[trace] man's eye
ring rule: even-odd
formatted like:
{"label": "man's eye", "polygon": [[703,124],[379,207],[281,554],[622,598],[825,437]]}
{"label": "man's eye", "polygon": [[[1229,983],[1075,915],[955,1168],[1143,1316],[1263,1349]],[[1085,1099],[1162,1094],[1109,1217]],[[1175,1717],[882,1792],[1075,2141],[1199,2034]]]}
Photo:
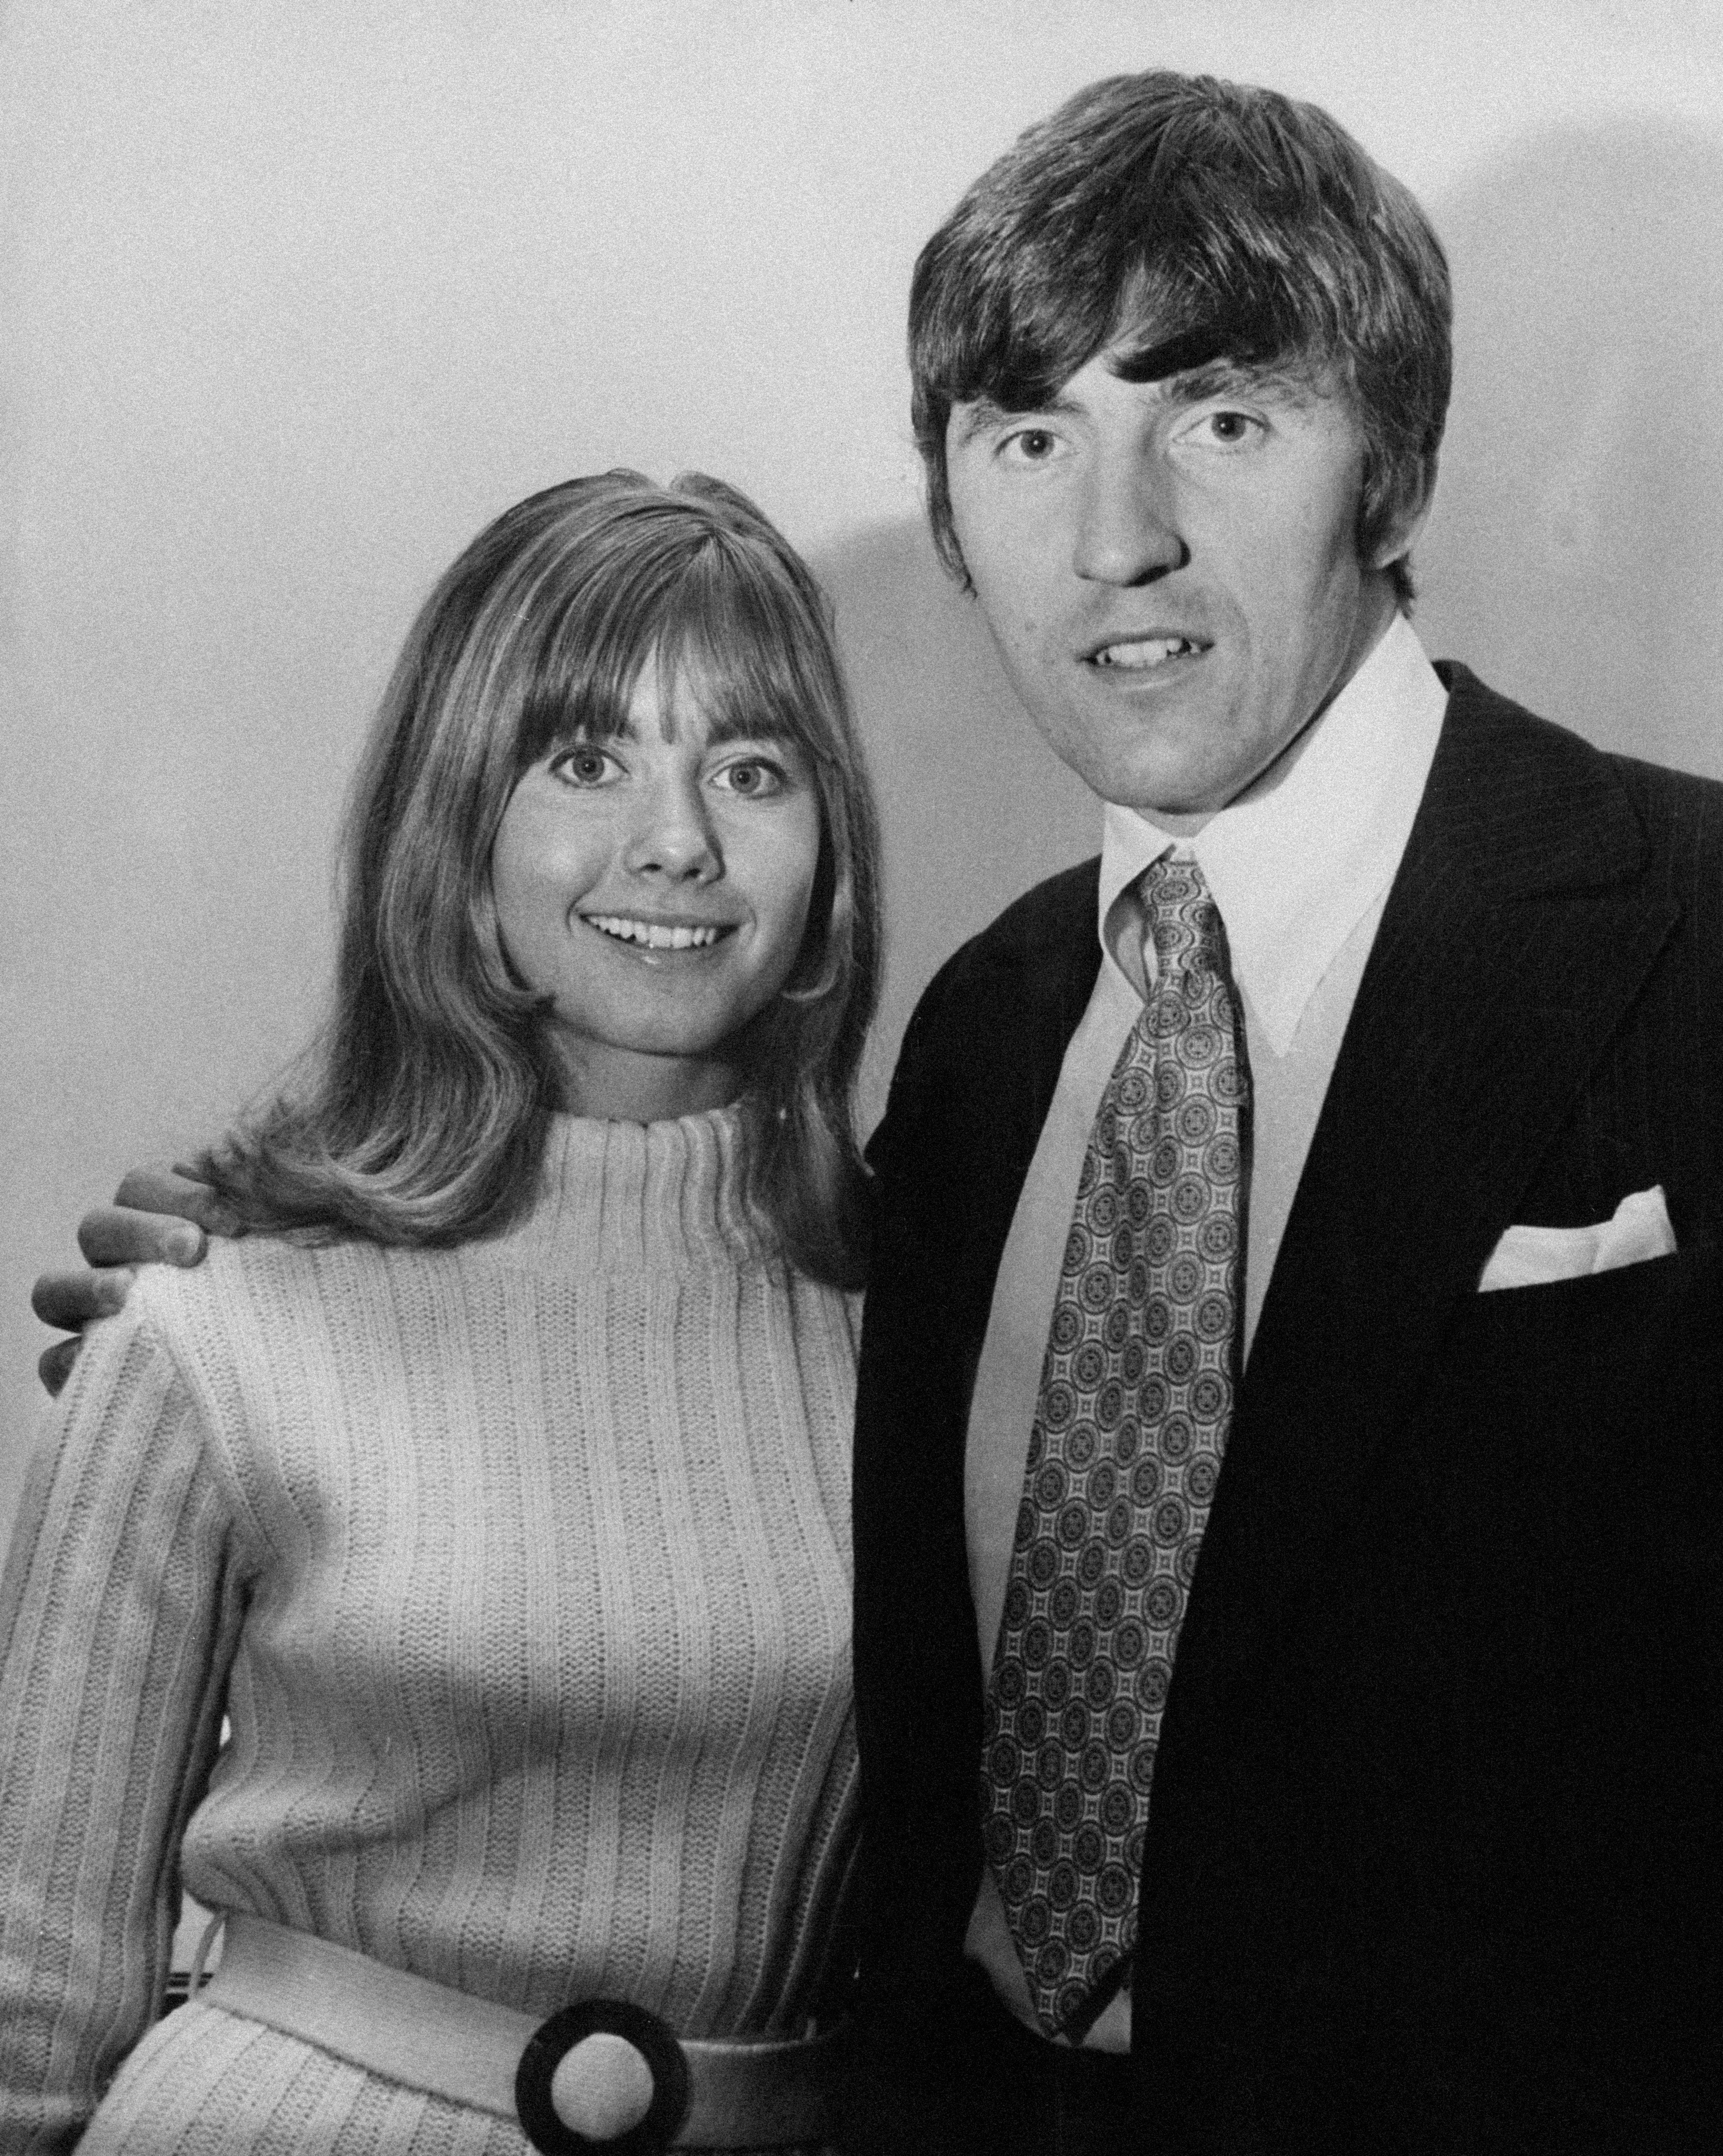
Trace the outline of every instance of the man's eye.
{"label": "man's eye", "polygon": [[1211,438],[1225,444],[1230,445],[1243,441],[1258,429],[1259,423],[1250,415],[1237,411],[1222,411],[1211,414],[1206,422],[1207,430]]}
{"label": "man's eye", "polygon": [[579,744],[564,752],[554,760],[552,768],[555,773],[577,787],[594,787],[603,783],[618,767],[615,758],[607,751],[589,744]]}
{"label": "man's eye", "polygon": [[780,791],[785,781],[782,772],[774,764],[764,758],[743,759],[724,766],[713,774],[714,783],[745,798],[764,798]]}
{"label": "man's eye", "polygon": [[1049,429],[1030,428],[1020,430],[1008,437],[1002,446],[1006,453],[1019,461],[1032,464],[1046,461],[1056,452],[1058,439]]}

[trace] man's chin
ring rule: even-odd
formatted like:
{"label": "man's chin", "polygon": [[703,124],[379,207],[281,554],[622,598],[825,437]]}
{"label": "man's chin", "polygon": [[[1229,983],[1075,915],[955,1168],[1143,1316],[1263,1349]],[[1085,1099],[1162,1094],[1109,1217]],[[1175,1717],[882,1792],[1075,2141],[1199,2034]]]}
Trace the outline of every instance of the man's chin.
{"label": "man's chin", "polygon": [[1251,779],[1248,774],[1232,783],[1232,774],[1216,762],[1211,730],[1201,739],[1179,739],[1161,722],[1150,730],[1145,723],[1120,725],[1115,722],[1105,727],[1039,728],[1049,748],[1101,802],[1129,809],[1176,829],[1175,820],[1210,817]]}
{"label": "man's chin", "polygon": [[1296,759],[1287,753],[1309,732],[1308,726],[1278,742],[1271,738],[1246,744],[1233,739],[1227,744],[1238,752],[1227,760],[1216,757],[1214,737],[1183,744],[1170,740],[1122,745],[1121,752],[1111,755],[1085,753],[1083,743],[1070,755],[1056,745],[1056,752],[1101,801],[1139,813],[1175,834],[1192,831],[1277,772],[1287,770]]}
{"label": "man's chin", "polygon": [[1092,772],[1072,767],[1100,801],[1134,811],[1172,831],[1197,828],[1232,798],[1224,778],[1192,773],[1188,765],[1157,762],[1149,765],[1131,762],[1095,767]]}

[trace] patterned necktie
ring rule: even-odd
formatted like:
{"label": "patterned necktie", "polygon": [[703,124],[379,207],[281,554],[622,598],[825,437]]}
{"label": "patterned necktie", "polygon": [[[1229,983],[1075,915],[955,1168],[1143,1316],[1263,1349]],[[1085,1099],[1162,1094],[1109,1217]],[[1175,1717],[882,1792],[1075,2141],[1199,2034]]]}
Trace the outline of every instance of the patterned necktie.
{"label": "patterned necktie", "polygon": [[986,1708],[981,1779],[985,1843],[1040,2021],[1049,2034],[1083,2035],[1121,1982],[1136,1938],[1138,1892],[1158,1734],[1178,1639],[1230,1421],[1238,1350],[1238,1273],[1248,1083],[1217,909],[1195,862],[1163,857],[1140,883],[1157,978],[1107,1084],[1089,1137],[1052,1320]]}

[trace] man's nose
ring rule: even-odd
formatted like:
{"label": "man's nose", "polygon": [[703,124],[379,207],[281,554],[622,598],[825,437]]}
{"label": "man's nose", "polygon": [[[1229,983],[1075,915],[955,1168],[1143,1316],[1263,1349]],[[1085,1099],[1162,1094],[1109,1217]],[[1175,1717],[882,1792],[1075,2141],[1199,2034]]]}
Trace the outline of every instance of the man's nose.
{"label": "man's nose", "polygon": [[1080,578],[1113,585],[1132,586],[1149,583],[1186,562],[1190,552],[1179,531],[1172,480],[1154,459],[1138,458],[1098,459],[1089,470],[1077,503],[1078,521],[1074,540],[1074,567]]}
{"label": "man's nose", "polygon": [[662,778],[643,790],[625,849],[625,865],[635,873],[658,875],[675,880],[707,881],[722,872],[722,855],[704,791],[696,779],[678,778]]}

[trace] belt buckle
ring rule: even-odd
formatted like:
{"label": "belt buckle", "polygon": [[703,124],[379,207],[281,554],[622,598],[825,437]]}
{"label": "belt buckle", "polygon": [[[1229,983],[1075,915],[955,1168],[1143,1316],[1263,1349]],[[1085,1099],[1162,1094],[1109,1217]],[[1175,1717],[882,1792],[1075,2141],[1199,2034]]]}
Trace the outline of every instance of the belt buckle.
{"label": "belt buckle", "polygon": [[588,2152],[604,2152],[604,2156],[656,2156],[669,2147],[687,2111],[691,2087],[687,2060],[676,2035],[655,2014],[628,2002],[595,1998],[575,2003],[547,2019],[527,2041],[516,2071],[515,2099],[517,2117],[531,2143],[545,2156],[588,2156]]}

